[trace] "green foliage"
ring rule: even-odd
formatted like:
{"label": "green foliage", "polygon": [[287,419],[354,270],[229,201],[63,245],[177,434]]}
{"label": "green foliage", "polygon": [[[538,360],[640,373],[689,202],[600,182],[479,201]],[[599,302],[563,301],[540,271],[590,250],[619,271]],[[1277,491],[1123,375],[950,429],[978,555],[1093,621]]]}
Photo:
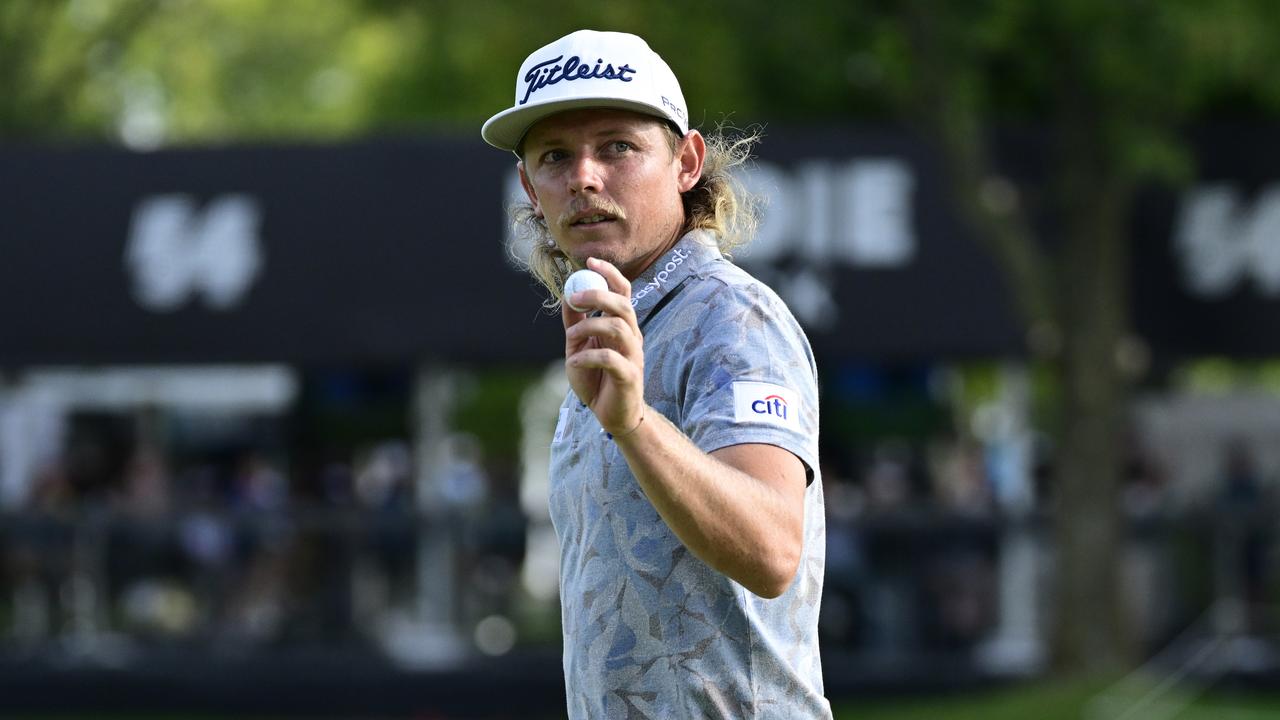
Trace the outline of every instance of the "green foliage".
{"label": "green foliage", "polygon": [[[905,2],[866,3],[879,24],[871,45],[879,64],[896,68],[885,97],[898,100],[902,116],[943,112],[942,123],[985,127],[1006,122],[1039,125],[1074,123],[1100,140],[1119,180],[1186,179],[1193,169],[1177,134],[1190,123],[1275,118],[1280,112],[1280,85],[1268,79],[1266,69],[1280,64],[1280,48],[1272,41],[1280,27],[1280,5],[1264,0],[1236,0],[1228,4],[1175,0],[1076,0],[1053,3],[1029,3],[1018,0],[984,0],[962,3]],[[911,107],[911,101],[928,96],[929,83],[945,86],[950,103],[947,107]],[[906,39],[912,53],[904,59],[900,40]]]}
{"label": "green foliage", "polygon": [[[35,138],[124,138],[140,144],[295,137],[317,139],[436,126],[471,134],[485,117],[510,103],[514,68],[536,47],[580,27],[638,32],[669,60],[684,84],[694,121],[707,127],[730,115],[734,122],[827,122],[900,117],[914,86],[940,71],[962,91],[963,105],[989,119],[1040,123],[1053,116],[1067,86],[1087,101],[1136,172],[1183,173],[1186,165],[1168,140],[1167,127],[1204,117],[1275,117],[1280,111],[1280,85],[1270,77],[1279,57],[1280,5],[1264,0],[1206,3],[1189,0],[1077,0],[1047,4],[1003,0],[945,3],[880,0],[823,0],[787,5],[725,0],[691,3],[662,0],[601,3],[580,1],[537,6],[503,0],[315,2],[308,0],[8,0],[0,9],[0,136]],[[942,68],[924,67],[910,36],[923,23],[940,41]]]}
{"label": "green foliage", "polygon": [[541,371],[524,368],[493,368],[477,372],[463,384],[451,421],[454,430],[474,436],[480,442],[485,457],[514,467],[518,460],[518,444],[523,432],[520,415],[520,405],[527,390],[540,377]]}
{"label": "green foliage", "polygon": [[23,136],[92,134],[111,122],[113,106],[107,97],[111,92],[100,84],[93,68],[114,62],[122,43],[142,31],[153,2],[62,3],[21,0],[0,4],[0,89],[0,136]]}
{"label": "green foliage", "polygon": [[117,137],[142,146],[167,141],[224,141],[232,139],[286,137],[326,138],[355,132],[372,124],[373,98],[409,54],[407,45],[416,39],[391,18],[350,3],[316,3],[305,0],[75,0],[65,2],[18,0],[0,6],[0,82],[8,91],[0,97],[0,132],[11,137],[44,138]]}

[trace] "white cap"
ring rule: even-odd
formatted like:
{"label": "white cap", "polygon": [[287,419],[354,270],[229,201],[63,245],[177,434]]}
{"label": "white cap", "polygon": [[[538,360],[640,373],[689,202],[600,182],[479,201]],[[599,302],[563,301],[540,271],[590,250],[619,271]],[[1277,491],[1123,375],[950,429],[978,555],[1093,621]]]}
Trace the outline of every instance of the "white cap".
{"label": "white cap", "polygon": [[674,123],[683,135],[688,132],[687,108],[678,81],[668,65],[640,37],[626,33],[579,30],[532,53],[523,63],[516,78],[514,106],[489,118],[482,128],[482,137],[490,144],[500,149],[514,150],[532,125],[551,114],[578,108],[619,108],[656,116]]}

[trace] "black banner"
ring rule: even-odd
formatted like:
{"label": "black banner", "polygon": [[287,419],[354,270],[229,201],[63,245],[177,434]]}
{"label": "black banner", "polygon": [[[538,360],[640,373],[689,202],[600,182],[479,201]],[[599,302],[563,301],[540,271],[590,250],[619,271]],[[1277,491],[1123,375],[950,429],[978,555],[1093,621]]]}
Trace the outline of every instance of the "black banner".
{"label": "black banner", "polygon": [[440,140],[338,147],[238,148],[133,153],[117,150],[7,151],[0,154],[0,215],[4,217],[0,248],[0,363],[219,362],[223,361],[374,362],[433,357],[461,360],[546,358],[561,347],[553,325],[536,323],[538,298],[529,283],[509,269],[498,243],[504,226],[497,200],[498,179],[510,160],[473,144]]}
{"label": "black banner", "polygon": [[1197,134],[1197,180],[1177,190],[1143,192],[1135,208],[1133,288],[1135,325],[1148,342],[1163,353],[1193,355],[1266,356],[1280,354],[1280,172],[1275,159],[1280,157],[1280,132],[1231,127]]}
{"label": "black banner", "polygon": [[[504,202],[515,193],[513,158],[469,137],[370,142],[339,146],[233,147],[136,153],[118,149],[0,149],[0,365],[193,362],[400,363],[433,358],[456,362],[524,362],[554,358],[561,350],[559,319],[540,310],[540,291],[506,259]],[[1020,352],[1021,336],[999,271],[952,212],[936,160],[922,143],[903,133],[833,128],[805,133],[770,131],[747,182],[769,199],[758,240],[736,259],[784,295],[823,356],[879,358],[1002,355]],[[1144,193],[1135,215],[1135,306],[1139,332],[1160,352],[1274,353],[1280,344],[1280,193],[1263,158],[1279,157],[1280,133],[1201,137],[1205,179],[1181,193]]]}

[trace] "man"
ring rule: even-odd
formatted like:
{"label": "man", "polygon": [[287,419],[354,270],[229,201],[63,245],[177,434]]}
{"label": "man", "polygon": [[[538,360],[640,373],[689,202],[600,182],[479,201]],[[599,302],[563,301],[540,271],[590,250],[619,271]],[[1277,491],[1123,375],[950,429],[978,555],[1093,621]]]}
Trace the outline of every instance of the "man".
{"label": "man", "polygon": [[[750,208],[728,174],[750,146],[691,131],[682,91],[668,65],[637,36],[579,30],[531,54],[517,74],[515,105],[486,121],[481,134],[493,146],[514,151],[529,204],[517,212],[517,221],[536,236],[527,264],[560,305],[566,340],[566,370],[571,390],[562,407],[551,450],[551,515],[561,546],[560,583],[567,701],[570,718],[828,718],[816,635],[825,553],[825,526],[817,453],[818,412],[815,364],[805,336],[778,296],[722,257],[750,229]],[[582,291],[563,303],[560,289],[567,274],[583,266],[603,274],[610,289]]]}

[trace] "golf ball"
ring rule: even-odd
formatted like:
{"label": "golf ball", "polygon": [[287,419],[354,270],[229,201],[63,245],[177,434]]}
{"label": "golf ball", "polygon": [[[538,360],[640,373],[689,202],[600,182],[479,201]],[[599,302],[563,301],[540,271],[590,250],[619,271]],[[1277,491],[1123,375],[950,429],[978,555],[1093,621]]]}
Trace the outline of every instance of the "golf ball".
{"label": "golf ball", "polygon": [[578,292],[594,289],[608,290],[608,283],[603,276],[596,272],[588,269],[582,269],[571,274],[565,283],[563,295],[568,306],[577,312],[585,312],[587,309],[575,307],[568,299]]}

